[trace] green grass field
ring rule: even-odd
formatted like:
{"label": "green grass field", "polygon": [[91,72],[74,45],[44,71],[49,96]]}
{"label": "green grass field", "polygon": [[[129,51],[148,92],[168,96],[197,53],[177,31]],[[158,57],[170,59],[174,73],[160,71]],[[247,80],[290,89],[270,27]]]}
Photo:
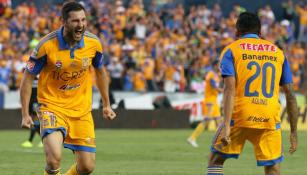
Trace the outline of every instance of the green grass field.
{"label": "green grass field", "polygon": [[[96,130],[97,140],[97,161],[94,175],[204,175],[206,170],[207,158],[209,151],[209,146],[214,133],[212,132],[205,132],[201,137],[199,141],[200,147],[196,149],[187,144],[186,139],[192,130]],[[42,148],[38,148],[34,147],[29,149],[21,148],[20,145],[28,136],[28,131],[0,131],[0,175],[42,175],[45,164],[43,152]],[[226,162],[224,170],[224,175],[259,175],[263,174],[263,168],[257,167],[251,145],[247,143],[243,152],[238,160],[231,159]],[[282,164],[282,174],[289,175],[293,175],[306,174],[306,164],[307,146],[306,142],[307,132],[299,132],[300,143],[298,151],[292,156],[285,152],[285,161]],[[64,173],[73,162],[73,155],[70,150],[64,149],[62,164],[62,169]],[[288,132],[284,132],[284,146],[286,152],[289,147],[288,138]],[[38,137],[35,138],[35,144],[39,141]]]}

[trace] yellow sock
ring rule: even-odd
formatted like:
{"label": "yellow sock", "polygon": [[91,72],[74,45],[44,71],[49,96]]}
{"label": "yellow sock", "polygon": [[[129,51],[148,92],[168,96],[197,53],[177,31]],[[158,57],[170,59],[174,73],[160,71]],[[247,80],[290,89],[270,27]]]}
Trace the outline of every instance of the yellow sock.
{"label": "yellow sock", "polygon": [[75,164],[77,163],[73,164],[70,168],[65,174],[66,175],[78,175],[77,168],[77,164]]}
{"label": "yellow sock", "polygon": [[191,139],[196,140],[204,130],[205,127],[204,126],[203,122],[200,122],[195,129],[190,137]]}

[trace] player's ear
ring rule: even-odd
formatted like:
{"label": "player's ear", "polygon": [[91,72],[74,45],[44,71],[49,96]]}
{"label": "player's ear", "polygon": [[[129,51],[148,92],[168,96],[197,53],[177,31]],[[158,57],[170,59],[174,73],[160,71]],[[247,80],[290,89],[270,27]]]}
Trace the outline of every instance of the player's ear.
{"label": "player's ear", "polygon": [[261,29],[258,33],[259,38],[261,38]]}
{"label": "player's ear", "polygon": [[235,34],[237,38],[240,38],[241,34],[242,33],[238,30],[237,29]]}

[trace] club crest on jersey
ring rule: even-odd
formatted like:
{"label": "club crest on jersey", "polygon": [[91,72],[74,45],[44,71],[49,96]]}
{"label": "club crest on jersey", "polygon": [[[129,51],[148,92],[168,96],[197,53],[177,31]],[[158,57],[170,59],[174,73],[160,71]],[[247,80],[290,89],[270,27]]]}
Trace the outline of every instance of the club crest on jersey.
{"label": "club crest on jersey", "polygon": [[31,60],[29,60],[26,65],[27,70],[32,71],[33,71],[33,70],[35,66],[35,62]]}
{"label": "club crest on jersey", "polygon": [[89,58],[83,58],[82,61],[82,68],[87,68],[89,65]]}
{"label": "club crest on jersey", "polygon": [[57,60],[55,64],[55,66],[58,70],[59,69],[62,67],[62,62],[59,60]]}

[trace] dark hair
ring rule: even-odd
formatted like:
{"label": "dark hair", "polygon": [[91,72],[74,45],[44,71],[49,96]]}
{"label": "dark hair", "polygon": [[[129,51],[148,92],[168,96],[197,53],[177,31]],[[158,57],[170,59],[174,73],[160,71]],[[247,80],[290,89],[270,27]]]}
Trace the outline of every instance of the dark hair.
{"label": "dark hair", "polygon": [[69,12],[74,11],[78,11],[83,10],[85,13],[85,9],[80,3],[72,1],[70,2],[68,2],[64,3],[61,11],[62,17],[62,18],[65,22],[67,20],[69,16]]}
{"label": "dark hair", "polygon": [[256,14],[248,12],[244,12],[240,14],[238,19],[236,23],[236,27],[239,34],[240,35],[249,34],[247,33],[258,34],[259,36],[261,29],[261,24],[260,20]]}

